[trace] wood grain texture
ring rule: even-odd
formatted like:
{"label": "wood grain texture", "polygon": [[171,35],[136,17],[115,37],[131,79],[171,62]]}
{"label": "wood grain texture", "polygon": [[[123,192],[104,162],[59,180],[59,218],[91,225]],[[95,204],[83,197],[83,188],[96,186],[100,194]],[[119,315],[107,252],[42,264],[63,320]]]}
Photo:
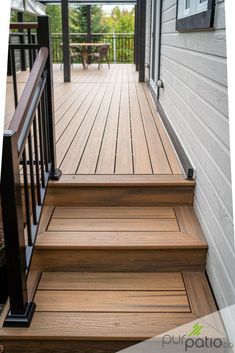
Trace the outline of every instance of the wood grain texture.
{"label": "wood grain texture", "polygon": [[158,250],[165,249],[198,249],[207,250],[207,244],[197,240],[192,239],[188,234],[177,232],[152,232],[128,231],[130,232],[122,231],[115,231],[111,232],[103,231],[83,232],[85,231],[76,232],[72,231],[68,232],[61,232],[55,231],[53,232],[45,232],[40,234],[37,239],[36,248],[41,250],[45,249],[62,249],[66,250],[79,249],[91,249],[95,250],[106,249],[112,249],[116,250],[127,249],[137,249],[141,250],[152,249]]}
{"label": "wood grain texture", "polygon": [[90,272],[43,272],[38,288],[38,290],[105,290],[167,290],[178,291],[176,290],[184,291],[185,287],[181,273],[174,272],[160,273],[116,273],[102,272],[104,273]]}
{"label": "wood grain texture", "polygon": [[52,291],[42,291],[38,290],[35,299],[36,305],[36,310],[39,312],[69,312],[73,313],[78,312],[137,312],[152,312],[191,312],[185,291],[104,291],[95,291],[89,290],[77,291],[64,291],[60,290]]}
{"label": "wood grain texture", "polygon": [[130,347],[136,344],[141,341],[136,340],[134,341],[101,341],[103,340],[95,341],[86,341],[67,340],[63,341],[50,340],[35,340],[30,339],[26,341],[22,340],[12,341],[4,341],[4,347],[6,353],[56,353],[54,352],[61,353],[90,353],[91,351],[94,353],[115,353],[120,350]]}
{"label": "wood grain texture", "polygon": [[196,272],[191,273],[189,272],[183,272],[183,276],[188,296],[191,308],[193,313],[200,318],[216,311],[217,309],[212,293],[207,280],[204,273]]}
{"label": "wood grain texture", "polygon": [[27,330],[24,328],[4,328],[1,332],[1,337],[4,331],[4,340],[10,339],[19,341],[24,339],[43,340],[53,339],[59,341],[73,339],[79,342],[86,340],[92,341],[109,340],[115,341],[136,340],[142,340],[147,339],[196,319],[195,315],[191,313],[74,313],[74,314],[63,312],[36,312],[31,325]]}
{"label": "wood grain texture", "polygon": [[117,207],[113,208],[107,207],[94,207],[96,208],[88,207],[56,207],[53,215],[53,219],[58,218],[77,218],[75,219],[84,218],[116,218],[114,219],[123,218],[129,218],[133,219],[137,218],[154,219],[158,218],[163,219],[176,219],[175,213],[173,207],[128,207]]}
{"label": "wood grain texture", "polygon": [[145,218],[137,219],[129,219],[113,218],[115,219],[107,218],[101,218],[77,219],[69,218],[53,219],[53,217],[48,227],[48,231],[59,231],[63,232],[70,231],[112,231],[116,232],[121,231],[145,231],[149,232],[153,231],[158,232],[170,231],[177,232],[179,229],[177,221],[173,219],[143,219]]}
{"label": "wood grain texture", "polygon": [[120,248],[112,249],[109,248],[105,249],[100,248],[92,249],[66,249],[47,249],[46,247],[41,249],[35,249],[32,265],[32,270],[49,271],[74,271],[81,271],[104,272],[108,270],[118,272],[134,272],[138,271],[143,272],[180,271],[184,270],[202,271],[205,269],[207,249],[188,248],[184,249],[118,249]]}
{"label": "wood grain texture", "polygon": [[64,186],[74,186],[75,184],[78,186],[153,186],[157,187],[162,186],[183,186],[191,188],[195,186],[195,180],[190,181],[186,180],[184,174],[172,175],[115,175],[105,174],[103,175],[62,175],[59,181],[50,181],[49,187],[54,188]]}
{"label": "wood grain texture", "polygon": [[[56,124],[55,128],[58,166],[62,169],[64,175],[101,175],[105,174],[116,175],[174,175],[182,174],[181,168],[173,149],[169,147],[168,137],[159,125],[154,122],[155,114],[151,102],[145,94],[146,85],[139,85],[133,65],[112,65],[109,73],[103,68],[98,75],[96,66],[91,65],[85,76],[79,65],[74,64],[72,82],[64,84],[59,65],[54,65],[55,107],[55,118]],[[8,79],[5,120],[5,126],[9,125],[14,109],[12,80]],[[19,95],[23,89],[29,74],[20,73],[17,76],[19,83]]]}
{"label": "wood grain texture", "polygon": [[79,187],[75,185],[74,187],[68,186],[48,188],[47,195],[45,202],[48,206],[82,206],[94,206],[92,207],[101,206],[143,206],[152,207],[159,206],[186,205],[192,205],[193,200],[194,186],[161,186],[157,187],[151,186],[132,186],[128,187],[124,186],[85,186]]}

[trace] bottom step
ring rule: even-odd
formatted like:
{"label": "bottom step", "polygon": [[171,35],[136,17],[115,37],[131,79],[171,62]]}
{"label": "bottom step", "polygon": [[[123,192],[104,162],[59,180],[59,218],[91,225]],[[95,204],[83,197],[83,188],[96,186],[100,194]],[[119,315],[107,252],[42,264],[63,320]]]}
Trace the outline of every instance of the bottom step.
{"label": "bottom step", "polygon": [[179,326],[216,311],[216,307],[208,284],[205,275],[199,272],[149,273],[111,273],[43,272],[40,277],[34,300],[37,306],[30,328],[1,328],[0,333],[6,353],[33,352],[60,353],[85,352],[115,352]]}

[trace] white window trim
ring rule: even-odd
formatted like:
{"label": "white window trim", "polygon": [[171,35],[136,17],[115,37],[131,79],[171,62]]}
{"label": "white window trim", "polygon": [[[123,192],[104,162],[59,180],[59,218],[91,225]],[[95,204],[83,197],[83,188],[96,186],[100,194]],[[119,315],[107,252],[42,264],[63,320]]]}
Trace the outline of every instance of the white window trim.
{"label": "white window trim", "polygon": [[207,11],[208,7],[208,0],[202,3],[200,3],[200,0],[196,1],[198,2],[197,5],[197,12],[200,12]]}
{"label": "white window trim", "polygon": [[208,0],[202,3],[200,3],[200,0],[191,0],[190,3],[190,8],[186,9],[186,0],[179,0],[178,3],[178,19],[194,15],[195,14],[202,12],[207,11],[208,7]]}

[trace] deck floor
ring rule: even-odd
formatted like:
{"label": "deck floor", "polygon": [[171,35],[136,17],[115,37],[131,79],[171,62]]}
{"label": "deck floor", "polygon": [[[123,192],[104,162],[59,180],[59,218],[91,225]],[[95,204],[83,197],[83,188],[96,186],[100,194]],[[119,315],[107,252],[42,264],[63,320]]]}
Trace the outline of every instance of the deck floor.
{"label": "deck floor", "polygon": [[[110,71],[106,65],[99,71],[96,65],[91,65],[88,70],[84,71],[80,65],[74,65],[72,69],[72,78],[71,83],[63,83],[63,71],[58,63],[54,68],[54,79],[57,157],[59,166],[64,175],[114,175],[171,175],[182,174],[180,165],[154,105],[147,85],[138,83],[137,76],[134,65],[125,64],[111,65]],[[14,111],[12,83],[9,77],[7,88],[5,127],[7,127]],[[28,76],[28,72],[18,73],[19,96],[22,91]]]}

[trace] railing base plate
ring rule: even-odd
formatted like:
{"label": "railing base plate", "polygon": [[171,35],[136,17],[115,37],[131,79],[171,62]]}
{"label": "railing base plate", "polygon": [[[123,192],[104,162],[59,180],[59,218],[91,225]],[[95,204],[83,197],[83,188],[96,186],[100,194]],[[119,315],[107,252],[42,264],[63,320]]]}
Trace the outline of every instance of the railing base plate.
{"label": "railing base plate", "polygon": [[16,315],[10,313],[12,312],[9,312],[4,322],[4,327],[29,327],[33,317],[34,311],[35,313],[36,304],[32,302],[30,302],[29,304],[28,302],[26,309],[25,308],[25,313],[21,315]]}
{"label": "railing base plate", "polygon": [[54,171],[50,173],[50,180],[58,181],[60,178],[62,174],[62,171],[59,169],[55,169]]}

